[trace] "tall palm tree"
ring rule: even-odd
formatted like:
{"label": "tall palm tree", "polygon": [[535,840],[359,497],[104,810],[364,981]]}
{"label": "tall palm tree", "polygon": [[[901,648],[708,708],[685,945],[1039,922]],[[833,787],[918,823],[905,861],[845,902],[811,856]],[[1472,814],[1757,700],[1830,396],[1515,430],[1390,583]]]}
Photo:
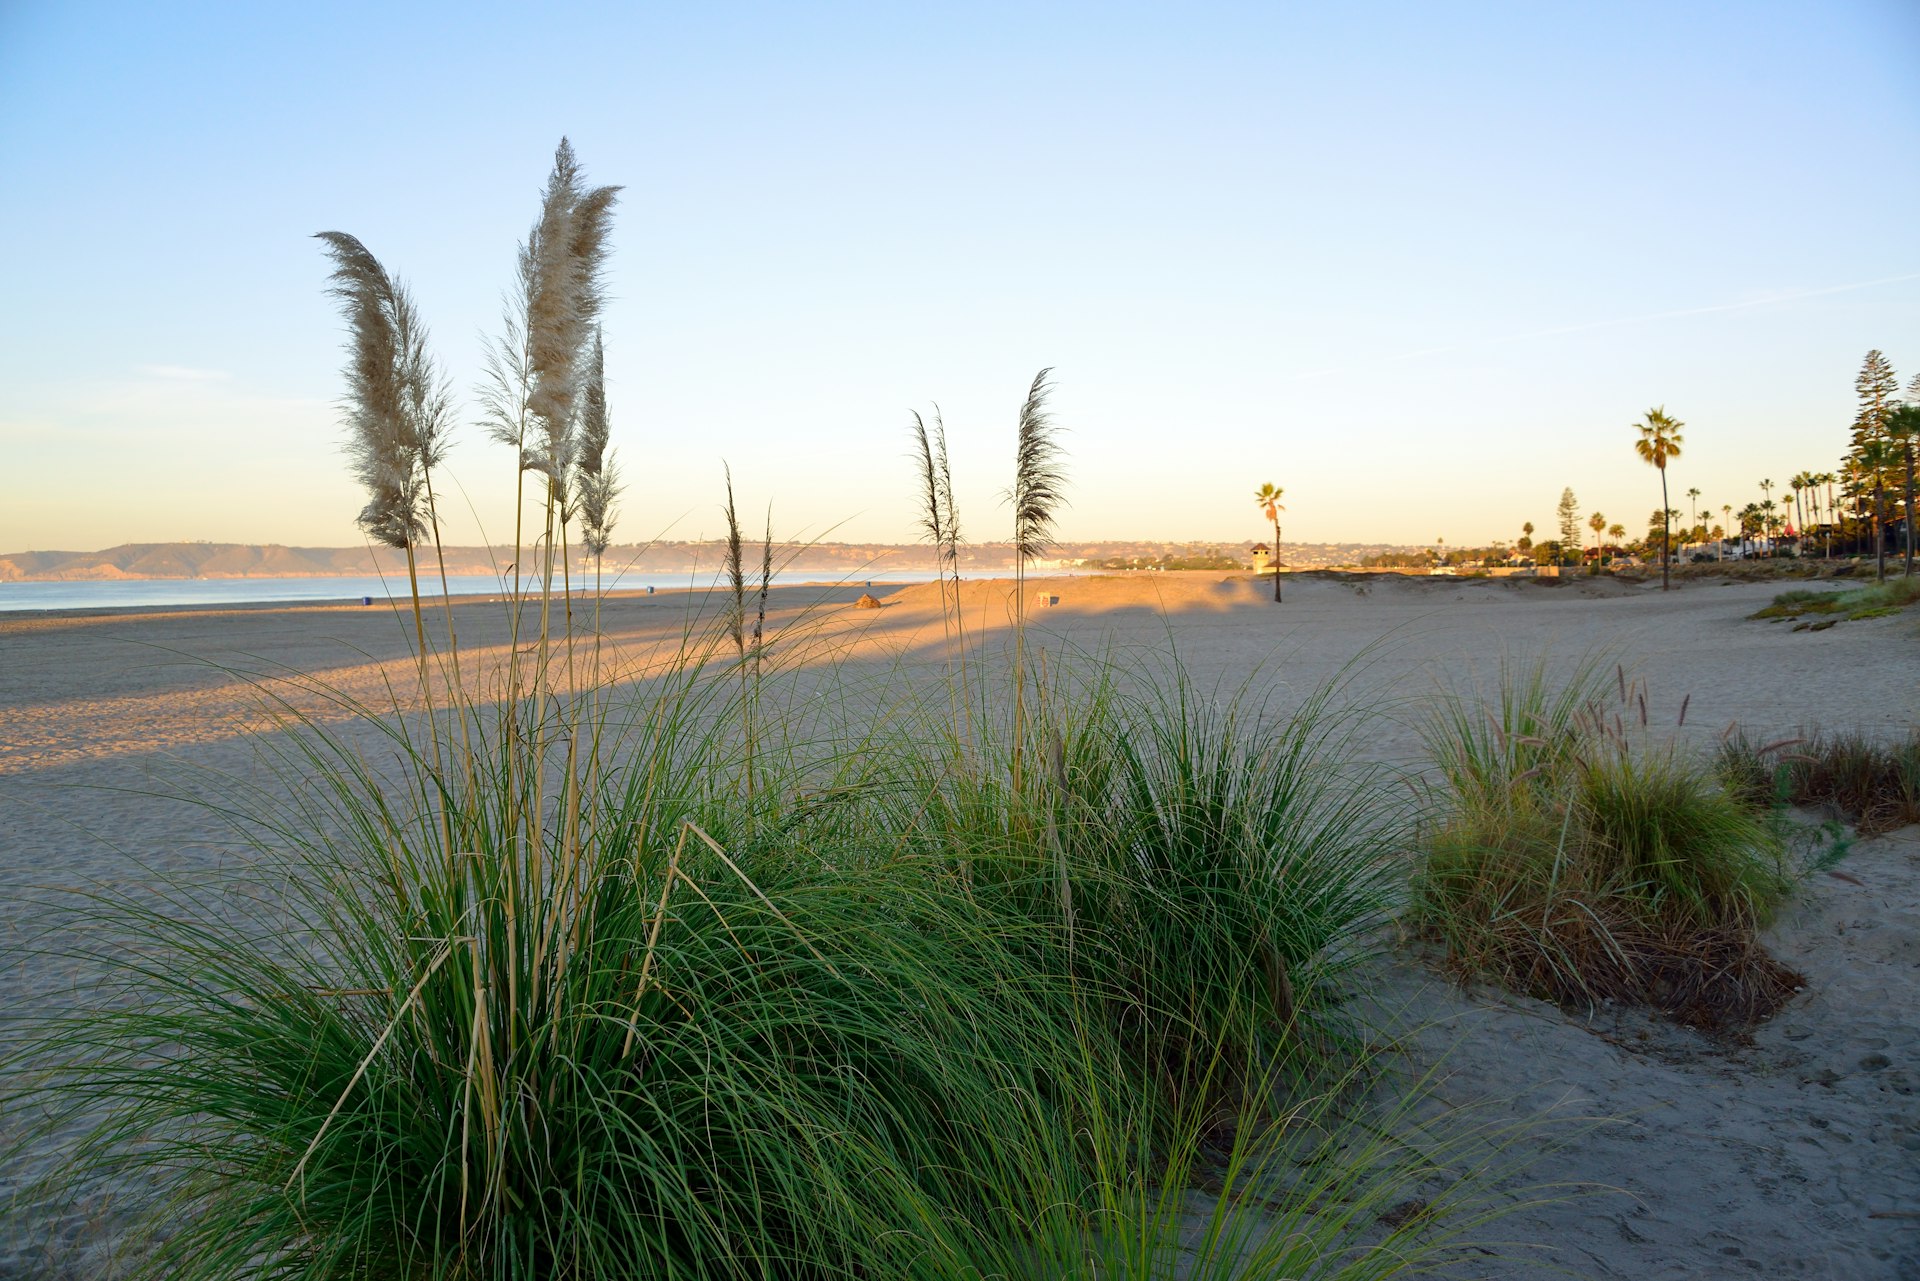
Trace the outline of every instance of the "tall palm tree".
{"label": "tall palm tree", "polygon": [[1825,486],[1826,492],[1825,552],[1829,559],[1832,555],[1832,544],[1836,515],[1834,486],[1838,478],[1835,472],[1827,471],[1821,473],[1815,478],[1817,483]]}
{"label": "tall palm tree", "polygon": [[1885,539],[1883,529],[1883,513],[1885,497],[1885,475],[1900,461],[1900,454],[1893,441],[1882,438],[1868,441],[1857,449],[1856,455],[1861,473],[1872,478],[1873,498],[1871,511],[1874,547],[1876,556],[1876,578],[1883,582],[1885,578]]}
{"label": "tall palm tree", "polygon": [[1799,510],[1800,533],[1803,550],[1807,540],[1808,528],[1810,519],[1817,519],[1815,500],[1817,498],[1815,473],[1809,470],[1798,473],[1791,481],[1796,491],[1796,505]]}
{"label": "tall palm tree", "polygon": [[1644,424],[1635,424],[1641,436],[1635,443],[1636,451],[1643,460],[1659,470],[1662,489],[1662,591],[1670,590],[1671,535],[1666,471],[1669,460],[1680,456],[1683,438],[1678,432],[1685,424],[1667,415],[1663,406],[1647,411]]}
{"label": "tall palm tree", "polygon": [[[1732,518],[1733,514],[1733,507],[1729,504],[1723,504],[1723,525],[1725,529],[1731,530],[1733,526]],[[1721,551],[1721,559],[1724,560],[1724,535],[1723,535]]]}
{"label": "tall palm tree", "polygon": [[1776,485],[1769,479],[1764,479],[1758,483],[1763,492],[1763,500],[1760,506],[1763,516],[1763,536],[1768,540],[1768,556],[1772,556],[1774,552],[1772,528],[1772,514],[1774,507],[1771,497],[1771,491]]}
{"label": "tall palm tree", "polygon": [[1920,445],[1920,404],[1908,403],[1894,410],[1887,416],[1885,428],[1887,439],[1904,462],[1905,550],[1904,576],[1911,577],[1914,572],[1915,550],[1914,510],[1916,445]]}
{"label": "tall palm tree", "polygon": [[1595,561],[1597,567],[1603,551],[1602,542],[1607,523],[1603,514],[1596,510],[1591,516],[1588,523],[1596,536]]}
{"label": "tall palm tree", "polygon": [[1689,530],[1698,525],[1697,502],[1702,492],[1695,486],[1687,491],[1690,502],[1689,516],[1690,514]]}
{"label": "tall palm tree", "polygon": [[1274,580],[1274,603],[1282,603],[1282,593],[1280,564],[1280,552],[1281,530],[1279,513],[1286,509],[1280,502],[1285,490],[1266,482],[1255,494],[1256,502],[1267,519],[1274,525],[1274,543],[1272,561]]}

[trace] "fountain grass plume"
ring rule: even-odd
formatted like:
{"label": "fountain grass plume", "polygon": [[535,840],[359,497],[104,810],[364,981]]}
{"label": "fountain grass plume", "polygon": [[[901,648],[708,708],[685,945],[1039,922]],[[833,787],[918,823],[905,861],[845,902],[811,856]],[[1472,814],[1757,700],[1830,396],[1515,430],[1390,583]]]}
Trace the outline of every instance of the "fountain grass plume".
{"label": "fountain grass plume", "polygon": [[943,556],[946,543],[945,526],[934,453],[925,423],[918,411],[910,411],[912,415],[915,455],[920,483],[920,504],[919,521],[922,529],[938,554]]}
{"label": "fountain grass plume", "polygon": [[935,454],[938,476],[938,502],[944,511],[945,558],[954,571],[957,585],[957,549],[962,536],[953,489],[949,452],[943,417],[936,403],[933,407]]}
{"label": "fountain grass plume", "polygon": [[740,657],[744,658],[746,650],[745,621],[745,599],[746,595],[743,542],[731,478],[730,466],[722,462],[726,500],[723,510],[727,528],[725,569],[729,594],[729,609],[727,631]]}
{"label": "fountain grass plume", "polygon": [[771,503],[767,511],[761,551],[759,579],[756,600],[756,613],[750,639],[750,647],[757,670],[763,658],[766,641],[765,629],[769,594],[774,573],[773,552],[774,541],[771,525]]}
{"label": "fountain grass plume", "polygon": [[527,280],[525,334],[530,382],[527,410],[543,429],[543,440],[533,468],[547,474],[554,485],[563,487],[575,444],[572,434],[586,370],[582,357],[604,300],[602,274],[613,205],[620,189],[611,185],[587,189],[570,143],[563,137],[555,154],[554,166],[543,195],[541,215],[522,253],[523,275]]}
{"label": "fountain grass plume", "polygon": [[918,471],[920,508],[919,523],[935,552],[936,585],[938,590],[944,631],[950,642],[952,634],[952,620],[948,610],[947,560],[951,541],[948,512],[951,495],[943,495],[942,478],[946,452],[943,427],[940,432],[940,446],[937,458],[927,426],[918,411],[912,411],[914,456]]}
{"label": "fountain grass plume", "polygon": [[967,663],[964,616],[961,601],[958,567],[959,522],[953,493],[949,450],[941,412],[937,404],[933,405],[933,431],[917,411],[912,411],[914,445],[920,503],[920,525],[934,548],[936,579],[949,672],[948,688],[951,711],[958,721],[964,708],[971,740],[972,700],[967,691]]}
{"label": "fountain grass plume", "polygon": [[1045,551],[1051,539],[1055,513],[1064,501],[1065,474],[1061,464],[1063,454],[1046,403],[1052,389],[1049,367],[1036,374],[1019,417],[1014,482],[1008,493],[1014,516],[1014,543],[1017,560],[1022,564]]}
{"label": "fountain grass plume", "polygon": [[619,491],[617,475],[608,447],[610,424],[605,387],[603,338],[596,326],[583,389],[575,466],[575,497],[582,522],[582,542],[588,552],[598,561],[606,551],[617,512],[612,504]]}
{"label": "fountain grass plume", "polygon": [[345,414],[349,428],[347,450],[355,477],[368,489],[369,501],[357,520],[370,537],[390,547],[405,548],[417,542],[428,526],[422,510],[427,474],[444,459],[450,414],[447,386],[427,348],[427,332],[410,294],[357,238],[340,231],[317,232],[334,264],[327,292],[339,301],[349,329]]}

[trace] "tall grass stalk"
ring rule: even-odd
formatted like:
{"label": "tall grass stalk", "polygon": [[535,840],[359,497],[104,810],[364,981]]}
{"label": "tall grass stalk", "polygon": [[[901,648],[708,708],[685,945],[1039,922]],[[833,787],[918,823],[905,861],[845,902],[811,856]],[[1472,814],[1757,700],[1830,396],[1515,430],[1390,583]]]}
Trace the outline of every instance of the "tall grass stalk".
{"label": "tall grass stalk", "polygon": [[1018,419],[1014,479],[1007,498],[1013,510],[1015,567],[1012,754],[1010,769],[1016,794],[1023,789],[1024,776],[1026,695],[1025,626],[1026,611],[1025,584],[1027,563],[1044,551],[1051,537],[1055,512],[1064,498],[1065,475],[1054,426],[1045,406],[1051,390],[1049,367],[1036,373]]}

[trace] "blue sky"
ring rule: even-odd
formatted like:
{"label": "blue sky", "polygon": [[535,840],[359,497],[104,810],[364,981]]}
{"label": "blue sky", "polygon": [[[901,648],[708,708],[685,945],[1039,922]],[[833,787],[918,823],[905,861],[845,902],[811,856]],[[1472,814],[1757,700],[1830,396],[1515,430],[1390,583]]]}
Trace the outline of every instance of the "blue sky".
{"label": "blue sky", "polygon": [[[1854,409],[1852,381],[1868,348],[1883,348],[1905,382],[1920,370],[1920,7],[1906,0],[1811,3],[902,6],[119,5],[15,0],[0,8],[0,238],[11,250],[0,327],[0,551],[193,538],[349,545],[359,500],[339,457],[340,336],[314,231],[352,231],[413,287],[457,388],[469,390],[558,137],[570,135],[593,180],[623,184],[605,322],[616,447],[631,482],[618,539],[713,536],[723,458],[748,509],[771,503],[780,533],[874,541],[912,537],[906,411],[940,402],[952,437],[965,533],[1000,539],[1014,416],[1034,370],[1054,365],[1072,482],[1065,538],[1254,539],[1262,530],[1251,492],[1266,480],[1286,487],[1289,539],[1479,542],[1550,524],[1562,488],[1634,527],[1658,504],[1658,478],[1631,454],[1632,421],[1656,404],[1688,423],[1671,483],[1738,506],[1797,471],[1835,465]],[[512,460],[469,428],[449,467],[472,502],[451,537],[511,533]]]}

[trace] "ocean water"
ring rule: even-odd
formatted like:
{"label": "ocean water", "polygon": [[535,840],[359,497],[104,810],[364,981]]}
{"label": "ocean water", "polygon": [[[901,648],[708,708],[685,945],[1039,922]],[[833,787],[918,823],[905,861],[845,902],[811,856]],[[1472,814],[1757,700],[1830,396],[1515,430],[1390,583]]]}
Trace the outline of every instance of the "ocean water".
{"label": "ocean water", "polygon": [[[319,602],[345,603],[406,601],[408,593],[405,577],[343,577],[158,579],[0,583],[0,611],[14,611]],[[928,581],[931,575],[914,571],[859,572],[842,575],[835,572],[795,570],[777,577],[774,585],[809,582],[843,582],[849,586],[895,584]],[[698,574],[621,576],[605,584],[610,591],[707,589],[718,586],[717,576],[702,571]],[[495,594],[507,589],[503,580],[491,575],[450,575],[447,584],[450,596]],[[439,595],[438,576],[421,582],[423,594]]]}

